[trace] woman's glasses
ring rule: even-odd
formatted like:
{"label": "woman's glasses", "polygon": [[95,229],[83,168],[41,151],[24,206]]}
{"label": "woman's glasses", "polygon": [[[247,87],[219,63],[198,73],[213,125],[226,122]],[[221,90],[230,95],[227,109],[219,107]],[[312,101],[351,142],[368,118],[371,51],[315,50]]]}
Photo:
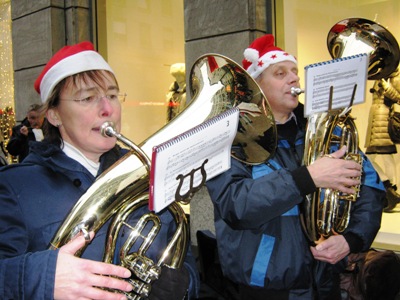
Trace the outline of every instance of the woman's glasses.
{"label": "woman's glasses", "polygon": [[124,102],[127,95],[126,93],[110,93],[106,95],[91,95],[84,97],[80,99],[59,99],[62,101],[72,101],[76,102],[80,105],[85,107],[97,105],[103,98],[105,98],[111,103],[122,103]]}

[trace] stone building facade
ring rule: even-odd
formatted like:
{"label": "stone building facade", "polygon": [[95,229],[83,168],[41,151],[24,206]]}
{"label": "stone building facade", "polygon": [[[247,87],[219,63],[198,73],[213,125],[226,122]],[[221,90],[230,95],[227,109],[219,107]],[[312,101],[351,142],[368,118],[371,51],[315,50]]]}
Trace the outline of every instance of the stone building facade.
{"label": "stone building facade", "polygon": [[84,40],[93,40],[92,35],[92,18],[90,0],[11,0],[12,35],[14,67],[15,105],[16,119],[21,121],[24,117],[29,104],[40,103],[40,98],[33,88],[33,83],[51,56],[64,45],[71,44]]}

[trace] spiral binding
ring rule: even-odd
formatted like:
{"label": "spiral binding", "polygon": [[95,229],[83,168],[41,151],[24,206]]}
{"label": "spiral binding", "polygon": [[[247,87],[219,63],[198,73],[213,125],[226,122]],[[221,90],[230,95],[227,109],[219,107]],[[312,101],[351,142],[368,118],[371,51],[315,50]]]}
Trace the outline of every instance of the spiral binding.
{"label": "spiral binding", "polygon": [[153,147],[153,151],[159,153],[172,146],[203,130],[207,128],[229,116],[239,111],[239,108],[235,107],[225,111],[218,115],[209,119],[202,123],[188,130],[169,140],[160,144],[160,145]]}
{"label": "spiral binding", "polygon": [[350,56],[339,58],[337,58],[332,60],[321,62],[316,63],[305,66],[305,70],[307,70],[307,69],[319,66],[326,65],[338,62],[349,60],[365,56],[369,56],[368,55],[367,53],[360,53],[362,54],[358,54]]}

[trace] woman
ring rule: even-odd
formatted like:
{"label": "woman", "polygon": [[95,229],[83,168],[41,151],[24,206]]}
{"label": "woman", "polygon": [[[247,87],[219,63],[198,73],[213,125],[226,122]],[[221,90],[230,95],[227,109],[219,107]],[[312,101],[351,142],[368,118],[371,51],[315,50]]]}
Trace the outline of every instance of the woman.
{"label": "woman", "polygon": [[[64,47],[52,57],[36,81],[35,88],[41,96],[46,117],[44,128],[46,138],[41,142],[32,143],[29,154],[22,163],[4,167],[0,172],[0,264],[0,299],[127,299],[123,293],[131,291],[133,287],[123,279],[131,277],[131,271],[122,267],[101,262],[103,256],[107,226],[103,226],[96,234],[80,258],[73,255],[86,244],[83,236],[79,236],[57,250],[49,250],[49,244],[55,233],[70,210],[100,174],[127,152],[116,145],[116,139],[102,136],[100,126],[106,121],[114,122],[117,132],[121,126],[121,108],[118,84],[111,68],[88,41],[76,45]],[[149,299],[182,299],[187,290],[190,275],[189,298],[195,296],[197,283],[197,273],[190,251],[181,270],[170,270],[155,283]],[[159,214],[163,225],[160,232],[163,240],[167,240],[174,224],[168,210]],[[145,254],[153,259],[165,250],[161,241],[157,250],[151,249]],[[146,206],[133,217],[137,219],[148,210]],[[166,280],[176,283],[167,287],[161,283]],[[106,289],[118,290],[117,293]],[[170,290],[176,293],[170,295]]]}

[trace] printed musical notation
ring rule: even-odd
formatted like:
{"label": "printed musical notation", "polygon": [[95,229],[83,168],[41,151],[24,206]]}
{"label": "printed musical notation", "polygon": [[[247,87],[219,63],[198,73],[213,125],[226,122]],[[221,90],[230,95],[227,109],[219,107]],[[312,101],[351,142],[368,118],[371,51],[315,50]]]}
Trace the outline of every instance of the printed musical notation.
{"label": "printed musical notation", "polygon": [[183,201],[194,193],[208,180],[229,169],[230,165],[231,146],[235,137],[237,131],[239,118],[239,108],[232,108],[171,139],[157,146],[153,147],[152,156],[152,162],[150,174],[149,209],[158,212],[163,209],[176,200]]}
{"label": "printed musical notation", "polygon": [[[305,116],[309,116],[315,113],[326,111],[329,109],[335,109],[344,108],[350,105],[353,96],[353,105],[365,102],[366,87],[368,68],[368,54],[360,54],[356,55],[309,65],[305,67]],[[330,98],[332,96],[332,105],[330,108]]]}

